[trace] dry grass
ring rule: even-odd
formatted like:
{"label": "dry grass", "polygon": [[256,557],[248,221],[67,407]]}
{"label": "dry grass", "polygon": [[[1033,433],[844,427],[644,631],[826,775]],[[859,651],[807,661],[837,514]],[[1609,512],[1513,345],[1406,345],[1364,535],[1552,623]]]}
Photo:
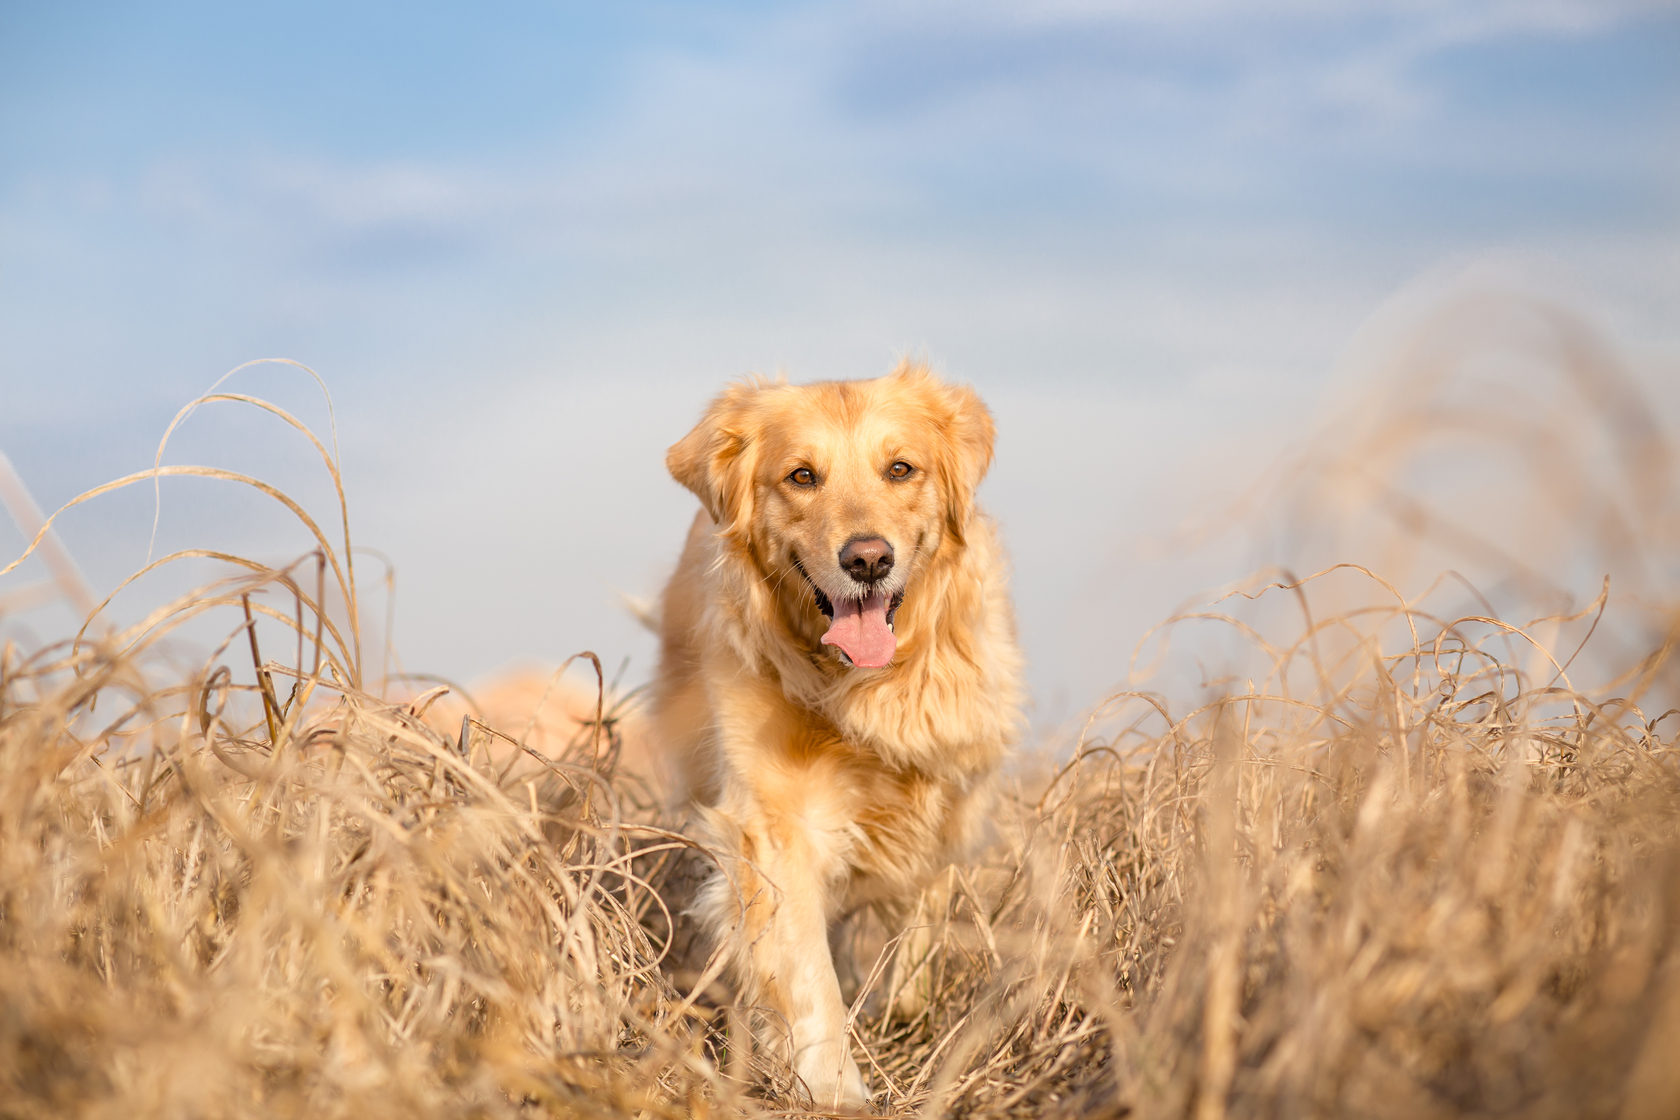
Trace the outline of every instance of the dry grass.
{"label": "dry grass", "polygon": [[[883,1113],[978,1116],[1666,1116],[1680,1114],[1680,1072],[1668,1053],[1680,1021],[1680,786],[1673,605],[1644,599],[1631,633],[1648,638],[1585,695],[1569,683],[1574,644],[1601,615],[1511,627],[1480,611],[1436,615],[1363,569],[1341,568],[1307,580],[1272,579],[1225,604],[1247,648],[1188,710],[1144,690],[1113,697],[1053,774],[1024,769],[983,860],[951,872],[955,890],[926,965],[938,997],[912,1022],[885,1017],[884,930],[856,923],[856,1045]],[[346,542],[315,530],[319,552],[283,572],[249,564],[127,629],[0,655],[0,1113],[10,1116],[676,1116],[798,1111],[799,1088],[738,1040],[707,976],[661,968],[677,879],[698,860],[616,765],[620,711],[582,725],[563,751],[519,751],[520,726],[437,728],[430,693],[399,700],[366,691],[354,624],[355,585]],[[226,638],[196,672],[172,668],[159,643],[179,626],[209,622]]]}

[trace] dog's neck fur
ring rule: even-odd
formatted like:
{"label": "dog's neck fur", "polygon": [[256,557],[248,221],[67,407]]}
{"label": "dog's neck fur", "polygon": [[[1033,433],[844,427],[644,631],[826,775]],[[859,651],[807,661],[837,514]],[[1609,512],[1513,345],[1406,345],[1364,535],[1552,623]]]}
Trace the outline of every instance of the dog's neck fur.
{"label": "dog's neck fur", "polygon": [[[986,626],[1014,630],[1005,587],[1005,562],[990,519],[976,513],[961,541],[938,538],[919,550],[894,624],[899,643],[892,664],[875,670],[847,667],[820,640],[824,622],[807,584],[796,572],[770,571],[748,542],[714,537],[717,552],[709,573],[714,608],[731,602],[751,606],[746,610],[713,609],[711,629],[748,670],[774,675],[788,699],[825,718],[855,748],[871,751],[895,769],[912,769],[958,782],[990,771],[1020,731],[1019,666],[1012,633],[980,636]],[[933,658],[928,644],[937,632],[948,645],[947,656]],[[999,664],[997,651],[1006,651],[1007,664]],[[978,656],[981,649],[995,651],[991,659]],[[932,692],[940,703],[926,702]]]}

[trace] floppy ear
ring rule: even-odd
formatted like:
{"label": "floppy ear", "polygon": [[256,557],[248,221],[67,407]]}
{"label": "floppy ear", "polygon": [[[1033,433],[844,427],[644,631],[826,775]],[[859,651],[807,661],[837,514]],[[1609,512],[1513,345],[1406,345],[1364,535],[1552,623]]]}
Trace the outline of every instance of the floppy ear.
{"label": "floppy ear", "polygon": [[741,383],[730,387],[715,399],[697,426],[669,449],[666,458],[667,469],[676,480],[695,494],[725,535],[739,535],[751,521],[753,500],[752,465],[756,455],[751,436],[750,403],[760,387]]}
{"label": "floppy ear", "polygon": [[969,386],[943,386],[943,405],[947,413],[943,419],[944,447],[941,469],[947,520],[947,532],[956,543],[962,544],[974,509],[974,492],[989,468],[993,457],[995,426],[989,410]]}

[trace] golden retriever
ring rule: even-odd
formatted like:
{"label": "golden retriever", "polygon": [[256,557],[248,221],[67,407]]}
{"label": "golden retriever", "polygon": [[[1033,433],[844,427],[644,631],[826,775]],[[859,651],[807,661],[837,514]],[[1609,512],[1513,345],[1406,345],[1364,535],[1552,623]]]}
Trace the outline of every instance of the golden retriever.
{"label": "golden retriever", "polygon": [[668,451],[667,467],[702,503],[661,609],[661,660],[653,698],[655,736],[694,806],[695,829],[722,857],[719,871],[700,892],[693,912],[724,957],[743,996],[772,1010],[786,1025],[780,1044],[819,1105],[855,1108],[867,1101],[866,1086],[846,1040],[846,1012],[828,939],[831,923],[861,905],[903,912],[926,883],[971,844],[984,817],[992,776],[1021,723],[1020,659],[995,525],[975,508],[974,492],[992,460],[994,424],[972,389],[942,382],[921,365],[906,362],[885,378],[798,386],[763,381],[733,385],[716,398],[698,425]]}

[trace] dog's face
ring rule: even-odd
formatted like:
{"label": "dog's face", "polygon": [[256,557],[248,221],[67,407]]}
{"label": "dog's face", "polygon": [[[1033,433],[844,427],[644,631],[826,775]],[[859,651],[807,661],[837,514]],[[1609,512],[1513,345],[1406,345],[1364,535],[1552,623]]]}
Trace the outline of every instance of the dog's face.
{"label": "dog's face", "polygon": [[844,663],[861,667],[884,667],[895,652],[894,615],[914,589],[917,573],[941,548],[960,547],[973,507],[973,493],[991,461],[994,428],[989,413],[971,389],[942,383],[920,366],[906,364],[889,376],[870,381],[734,386],[717,399],[697,427],[669,450],[666,463],[675,478],[698,495],[724,535],[783,587],[792,586],[796,631],[834,648]]}

